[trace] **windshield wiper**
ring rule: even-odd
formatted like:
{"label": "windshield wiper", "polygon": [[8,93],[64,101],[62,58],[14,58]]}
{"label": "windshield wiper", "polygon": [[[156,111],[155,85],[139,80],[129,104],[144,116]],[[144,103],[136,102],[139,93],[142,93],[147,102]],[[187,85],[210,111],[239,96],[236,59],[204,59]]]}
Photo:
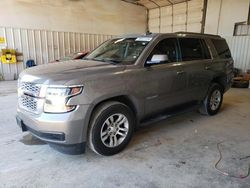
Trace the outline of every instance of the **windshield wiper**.
{"label": "windshield wiper", "polygon": [[121,61],[114,60],[104,59],[105,58],[101,59],[94,58],[92,59],[88,59],[91,60],[102,62],[114,64],[117,64],[121,62]]}
{"label": "windshield wiper", "polygon": [[85,58],[82,58],[82,60],[89,60],[101,62],[106,62],[102,59],[90,58],[83,57]]}
{"label": "windshield wiper", "polygon": [[115,60],[107,60],[104,62],[111,62],[112,64],[116,64],[121,63],[121,61]]}

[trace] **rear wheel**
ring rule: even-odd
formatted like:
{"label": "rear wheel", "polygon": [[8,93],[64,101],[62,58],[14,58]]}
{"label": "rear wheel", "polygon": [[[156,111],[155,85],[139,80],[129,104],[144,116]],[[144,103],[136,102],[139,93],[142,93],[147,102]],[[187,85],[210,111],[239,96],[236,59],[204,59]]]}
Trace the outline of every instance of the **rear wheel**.
{"label": "rear wheel", "polygon": [[199,112],[202,114],[209,115],[213,115],[217,114],[221,106],[223,99],[223,91],[222,87],[218,84],[217,83],[213,83],[210,87],[208,91],[207,95],[203,102],[201,108],[200,106]]}
{"label": "rear wheel", "polygon": [[114,102],[110,101],[112,102],[107,102],[98,107],[95,111],[92,117],[89,132],[89,139],[88,144],[91,149],[98,154],[107,156],[116,154],[123,150],[129,142],[132,136],[134,130],[135,120],[133,113],[128,106],[122,103],[118,102]]}

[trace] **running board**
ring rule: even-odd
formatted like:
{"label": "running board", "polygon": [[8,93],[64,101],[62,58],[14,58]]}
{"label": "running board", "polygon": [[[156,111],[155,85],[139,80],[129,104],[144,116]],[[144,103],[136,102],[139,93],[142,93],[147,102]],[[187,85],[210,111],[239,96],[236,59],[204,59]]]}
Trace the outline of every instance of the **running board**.
{"label": "running board", "polygon": [[183,114],[192,111],[197,110],[200,106],[201,105],[196,103],[198,102],[195,103],[187,104],[180,106],[165,110],[164,111],[153,116],[151,116],[141,121],[139,125],[140,127],[145,126],[161,121],[177,115]]}

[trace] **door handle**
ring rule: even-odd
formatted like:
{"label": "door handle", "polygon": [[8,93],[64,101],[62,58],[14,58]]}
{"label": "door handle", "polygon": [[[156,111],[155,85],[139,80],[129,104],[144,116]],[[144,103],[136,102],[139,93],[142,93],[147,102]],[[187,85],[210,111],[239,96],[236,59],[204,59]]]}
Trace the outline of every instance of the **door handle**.
{"label": "door handle", "polygon": [[180,75],[185,73],[185,71],[177,71],[177,75]]}
{"label": "door handle", "polygon": [[206,66],[205,69],[206,70],[210,70],[210,66]]}

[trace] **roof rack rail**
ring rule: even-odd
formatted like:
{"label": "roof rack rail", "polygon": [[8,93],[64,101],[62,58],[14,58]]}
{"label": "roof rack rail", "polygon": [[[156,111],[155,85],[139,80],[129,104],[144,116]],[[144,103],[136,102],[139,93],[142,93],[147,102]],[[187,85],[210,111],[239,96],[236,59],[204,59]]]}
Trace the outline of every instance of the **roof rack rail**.
{"label": "roof rack rail", "polygon": [[186,34],[199,35],[203,35],[212,37],[216,37],[221,38],[221,36],[217,35],[210,34],[206,34],[193,32],[186,32],[178,31],[180,32],[175,32],[175,34]]}

